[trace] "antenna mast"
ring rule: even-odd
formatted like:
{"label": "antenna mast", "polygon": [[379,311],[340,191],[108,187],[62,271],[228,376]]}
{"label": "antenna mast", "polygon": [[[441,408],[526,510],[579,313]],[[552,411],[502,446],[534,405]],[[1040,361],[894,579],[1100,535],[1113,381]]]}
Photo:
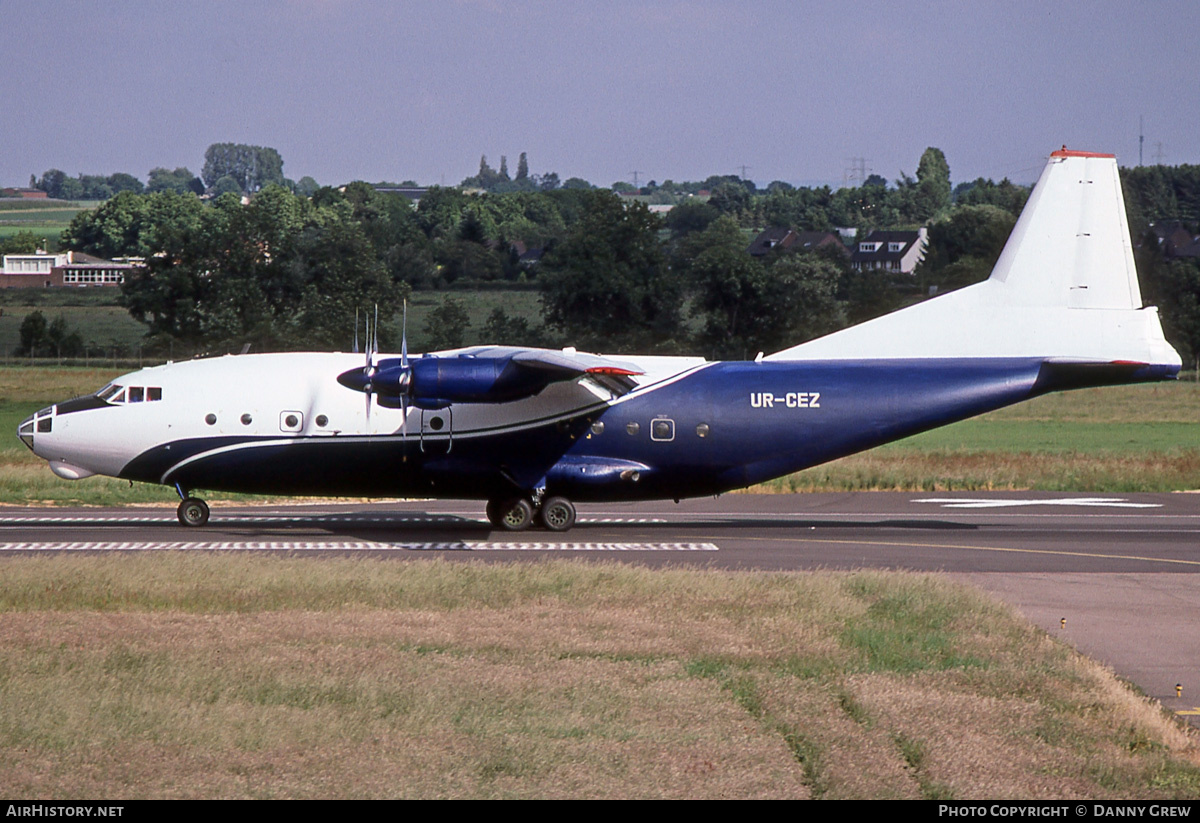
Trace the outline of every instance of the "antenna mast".
{"label": "antenna mast", "polygon": [[1144,116],[1139,116],[1139,167],[1143,165],[1143,155],[1144,133]]}

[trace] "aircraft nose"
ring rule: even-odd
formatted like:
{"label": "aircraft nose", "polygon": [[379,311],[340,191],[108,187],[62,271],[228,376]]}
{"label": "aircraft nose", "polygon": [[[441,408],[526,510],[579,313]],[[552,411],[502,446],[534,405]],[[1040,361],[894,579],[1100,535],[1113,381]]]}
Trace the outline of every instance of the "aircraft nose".
{"label": "aircraft nose", "polygon": [[34,451],[34,439],[35,433],[48,433],[52,431],[54,406],[44,408],[22,422],[18,428],[18,436],[30,449]]}
{"label": "aircraft nose", "polygon": [[18,436],[32,452],[33,445],[36,416],[30,416],[19,425],[18,430]]}

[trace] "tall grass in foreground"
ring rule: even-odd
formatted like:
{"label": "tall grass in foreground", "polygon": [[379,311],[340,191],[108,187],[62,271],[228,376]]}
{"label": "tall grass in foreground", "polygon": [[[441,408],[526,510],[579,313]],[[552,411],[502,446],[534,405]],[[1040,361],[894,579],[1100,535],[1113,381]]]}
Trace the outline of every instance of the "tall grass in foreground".
{"label": "tall grass in foreground", "polygon": [[159,555],[6,558],[0,585],[0,782],[9,797],[691,797],[1200,798],[1200,775],[1190,737],[1149,702],[985,596],[928,576],[872,573],[748,574],[554,562],[500,566],[442,561],[305,560],[236,556]]}

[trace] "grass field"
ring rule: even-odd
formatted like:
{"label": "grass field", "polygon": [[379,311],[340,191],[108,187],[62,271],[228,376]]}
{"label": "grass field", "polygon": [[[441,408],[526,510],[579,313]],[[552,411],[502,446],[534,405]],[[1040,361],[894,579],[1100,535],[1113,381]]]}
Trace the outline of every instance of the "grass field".
{"label": "grass field", "polygon": [[46,239],[52,248],[56,248],[59,236],[79,211],[96,208],[99,202],[47,200],[28,200],[16,198],[1,198],[0,203],[0,239],[8,238],[20,232],[28,232]]}
{"label": "grass field", "polygon": [[[26,315],[35,310],[41,311],[49,322],[61,315],[66,319],[71,329],[80,333],[85,345],[111,353],[115,349],[121,358],[137,358],[146,329],[117,304],[118,290],[110,288],[62,289],[0,289],[0,364],[14,362],[13,353],[20,343],[19,328]],[[467,345],[493,341],[484,340],[483,327],[494,308],[503,308],[510,317],[524,318],[536,327],[541,321],[539,295],[536,291],[479,290],[455,292],[415,292],[409,302],[408,330],[410,350],[418,352],[427,349],[429,337],[424,330],[430,314],[448,297],[460,300],[467,310],[470,326],[464,331]],[[380,319],[392,326],[395,338],[399,341],[402,315],[398,312],[393,316]],[[354,328],[347,328],[345,350],[351,350],[354,338]]]}
{"label": "grass field", "polygon": [[[1200,385],[1190,382],[1091,389],[1052,395],[917,436],[754,487],[755,492],[789,492],[863,490],[1039,490],[1093,492],[1175,491],[1200,489]],[[127,369],[33,368],[0,367],[0,502],[100,505],[171,502],[175,492],[162,487],[129,484],[103,477],[71,482],[58,478],[14,436],[18,422],[48,404],[97,389]],[[211,499],[250,500],[246,496],[211,495]]]}
{"label": "grass field", "polygon": [[982,595],[929,576],[873,573],[785,574],[729,573],[554,562],[499,566],[441,561],[312,560],[167,553],[100,557],[6,558],[0,584],[0,783],[9,797],[208,798],[715,798],[1140,799],[1200,797],[1196,751],[1185,730],[1113,677]]}

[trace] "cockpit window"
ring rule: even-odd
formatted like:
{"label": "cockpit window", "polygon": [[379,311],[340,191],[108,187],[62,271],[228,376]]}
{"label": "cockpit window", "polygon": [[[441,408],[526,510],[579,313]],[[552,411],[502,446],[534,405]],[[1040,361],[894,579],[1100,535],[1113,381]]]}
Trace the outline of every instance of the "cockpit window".
{"label": "cockpit window", "polygon": [[146,387],[134,386],[126,388],[122,386],[113,384],[104,388],[96,395],[99,399],[111,404],[118,404],[160,401],[162,397],[162,387]]}

